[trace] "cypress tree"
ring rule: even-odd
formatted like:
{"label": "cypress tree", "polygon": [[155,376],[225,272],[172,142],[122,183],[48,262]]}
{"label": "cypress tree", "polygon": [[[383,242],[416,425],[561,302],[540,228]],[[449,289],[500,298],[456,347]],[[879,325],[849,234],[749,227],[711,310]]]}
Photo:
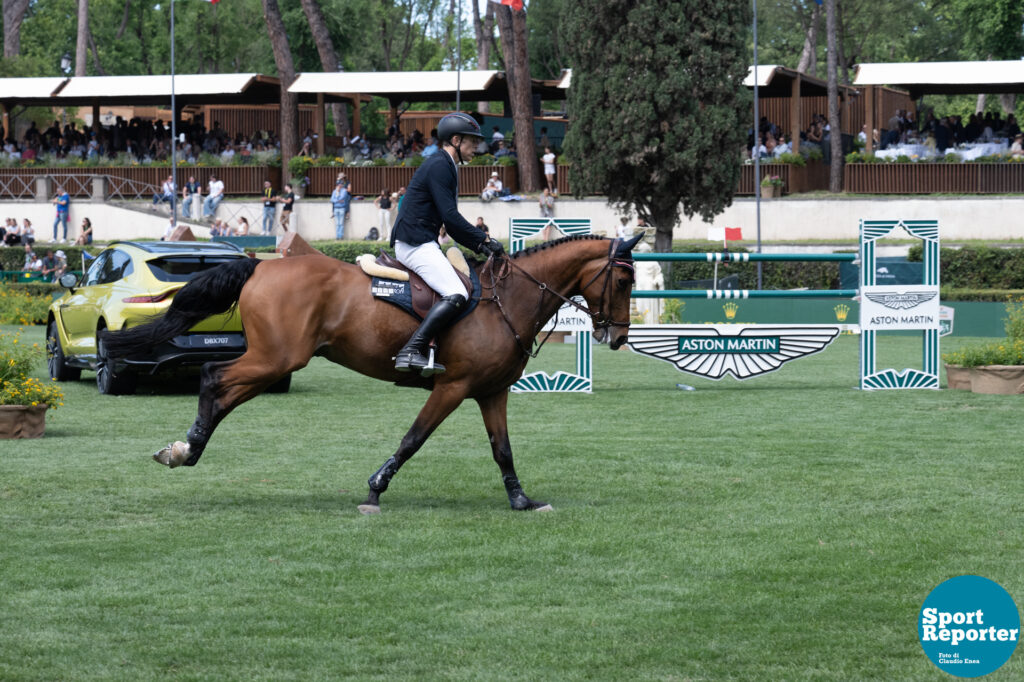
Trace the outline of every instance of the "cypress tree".
{"label": "cypress tree", "polygon": [[681,209],[688,218],[698,214],[707,221],[730,205],[739,180],[741,156],[752,117],[751,97],[743,83],[748,70],[747,31],[752,15],[748,4],[716,0],[577,0],[568,4],[561,35],[572,37],[567,46],[573,71],[569,95],[570,125],[564,146],[572,165],[573,185],[583,192],[603,194],[622,211],[633,209],[657,230],[656,251],[671,251],[671,235]]}

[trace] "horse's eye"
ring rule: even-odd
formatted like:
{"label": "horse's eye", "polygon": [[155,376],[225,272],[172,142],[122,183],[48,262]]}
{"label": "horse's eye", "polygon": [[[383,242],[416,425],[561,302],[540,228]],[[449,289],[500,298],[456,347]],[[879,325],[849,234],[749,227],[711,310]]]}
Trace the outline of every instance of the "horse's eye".
{"label": "horse's eye", "polygon": [[619,278],[616,283],[617,288],[620,290],[625,290],[629,288],[631,283],[628,278]]}

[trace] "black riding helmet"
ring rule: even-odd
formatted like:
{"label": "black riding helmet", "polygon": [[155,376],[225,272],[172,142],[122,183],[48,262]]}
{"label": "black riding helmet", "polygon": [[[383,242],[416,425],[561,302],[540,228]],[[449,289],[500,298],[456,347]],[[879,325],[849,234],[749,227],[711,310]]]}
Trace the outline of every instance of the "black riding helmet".
{"label": "black riding helmet", "polygon": [[[443,143],[451,144],[452,137],[456,135],[469,136],[484,139],[478,122],[466,113],[456,112],[445,116],[440,120],[437,130],[439,140]],[[464,162],[461,152],[461,148],[457,147],[456,152],[460,162]]]}
{"label": "black riding helmet", "polygon": [[473,136],[483,139],[483,135],[480,127],[476,120],[467,114],[459,112],[446,115],[440,120],[437,130],[439,140],[444,143],[450,143],[451,139],[454,135]]}

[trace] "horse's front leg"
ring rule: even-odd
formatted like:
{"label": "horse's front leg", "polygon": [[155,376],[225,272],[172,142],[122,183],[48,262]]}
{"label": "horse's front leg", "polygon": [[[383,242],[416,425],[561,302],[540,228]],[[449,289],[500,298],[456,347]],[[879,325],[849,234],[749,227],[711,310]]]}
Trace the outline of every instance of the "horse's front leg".
{"label": "horse's front leg", "polygon": [[524,492],[515,471],[507,428],[507,409],[508,391],[504,390],[485,398],[477,398],[491,444],[494,460],[498,464],[512,509],[518,510],[552,511],[551,505],[530,499]]}
{"label": "horse's front leg", "polygon": [[435,387],[425,405],[421,410],[412,426],[403,438],[398,449],[368,480],[369,493],[365,502],[357,507],[362,514],[380,513],[379,496],[387,489],[392,478],[402,465],[416,453],[440,423],[451,414],[466,397],[465,389],[460,385],[444,384]]}

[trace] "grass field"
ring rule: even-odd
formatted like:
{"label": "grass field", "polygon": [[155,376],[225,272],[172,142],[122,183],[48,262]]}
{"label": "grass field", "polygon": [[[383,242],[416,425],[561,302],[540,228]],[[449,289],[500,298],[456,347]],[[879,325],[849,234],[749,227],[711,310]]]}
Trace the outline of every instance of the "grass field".
{"label": "grass field", "polygon": [[[554,504],[554,513],[511,513],[474,403],[462,406],[393,480],[379,517],[358,515],[368,476],[392,453],[427,394],[369,380],[318,359],[295,376],[291,394],[262,396],[240,408],[221,425],[198,467],[167,470],[148,458],[158,447],[183,436],[196,414],[194,387],[187,380],[152,396],[98,396],[90,374],[67,388],[66,407],[49,415],[45,439],[0,443],[0,680],[280,680],[393,679],[520,680],[949,680],[924,656],[917,639],[917,614],[926,595],[945,579],[970,572],[996,580],[1021,602],[1024,597],[1024,469],[1020,433],[1022,398],[948,391],[858,392],[856,337],[843,337],[825,352],[748,382],[699,380],[632,352],[596,348],[594,395],[512,395],[509,422],[519,472],[528,495]],[[919,366],[919,340],[886,338],[880,366]],[[533,368],[570,368],[572,347],[548,345]],[[1020,651],[989,680],[1023,679],[1024,655]]]}

